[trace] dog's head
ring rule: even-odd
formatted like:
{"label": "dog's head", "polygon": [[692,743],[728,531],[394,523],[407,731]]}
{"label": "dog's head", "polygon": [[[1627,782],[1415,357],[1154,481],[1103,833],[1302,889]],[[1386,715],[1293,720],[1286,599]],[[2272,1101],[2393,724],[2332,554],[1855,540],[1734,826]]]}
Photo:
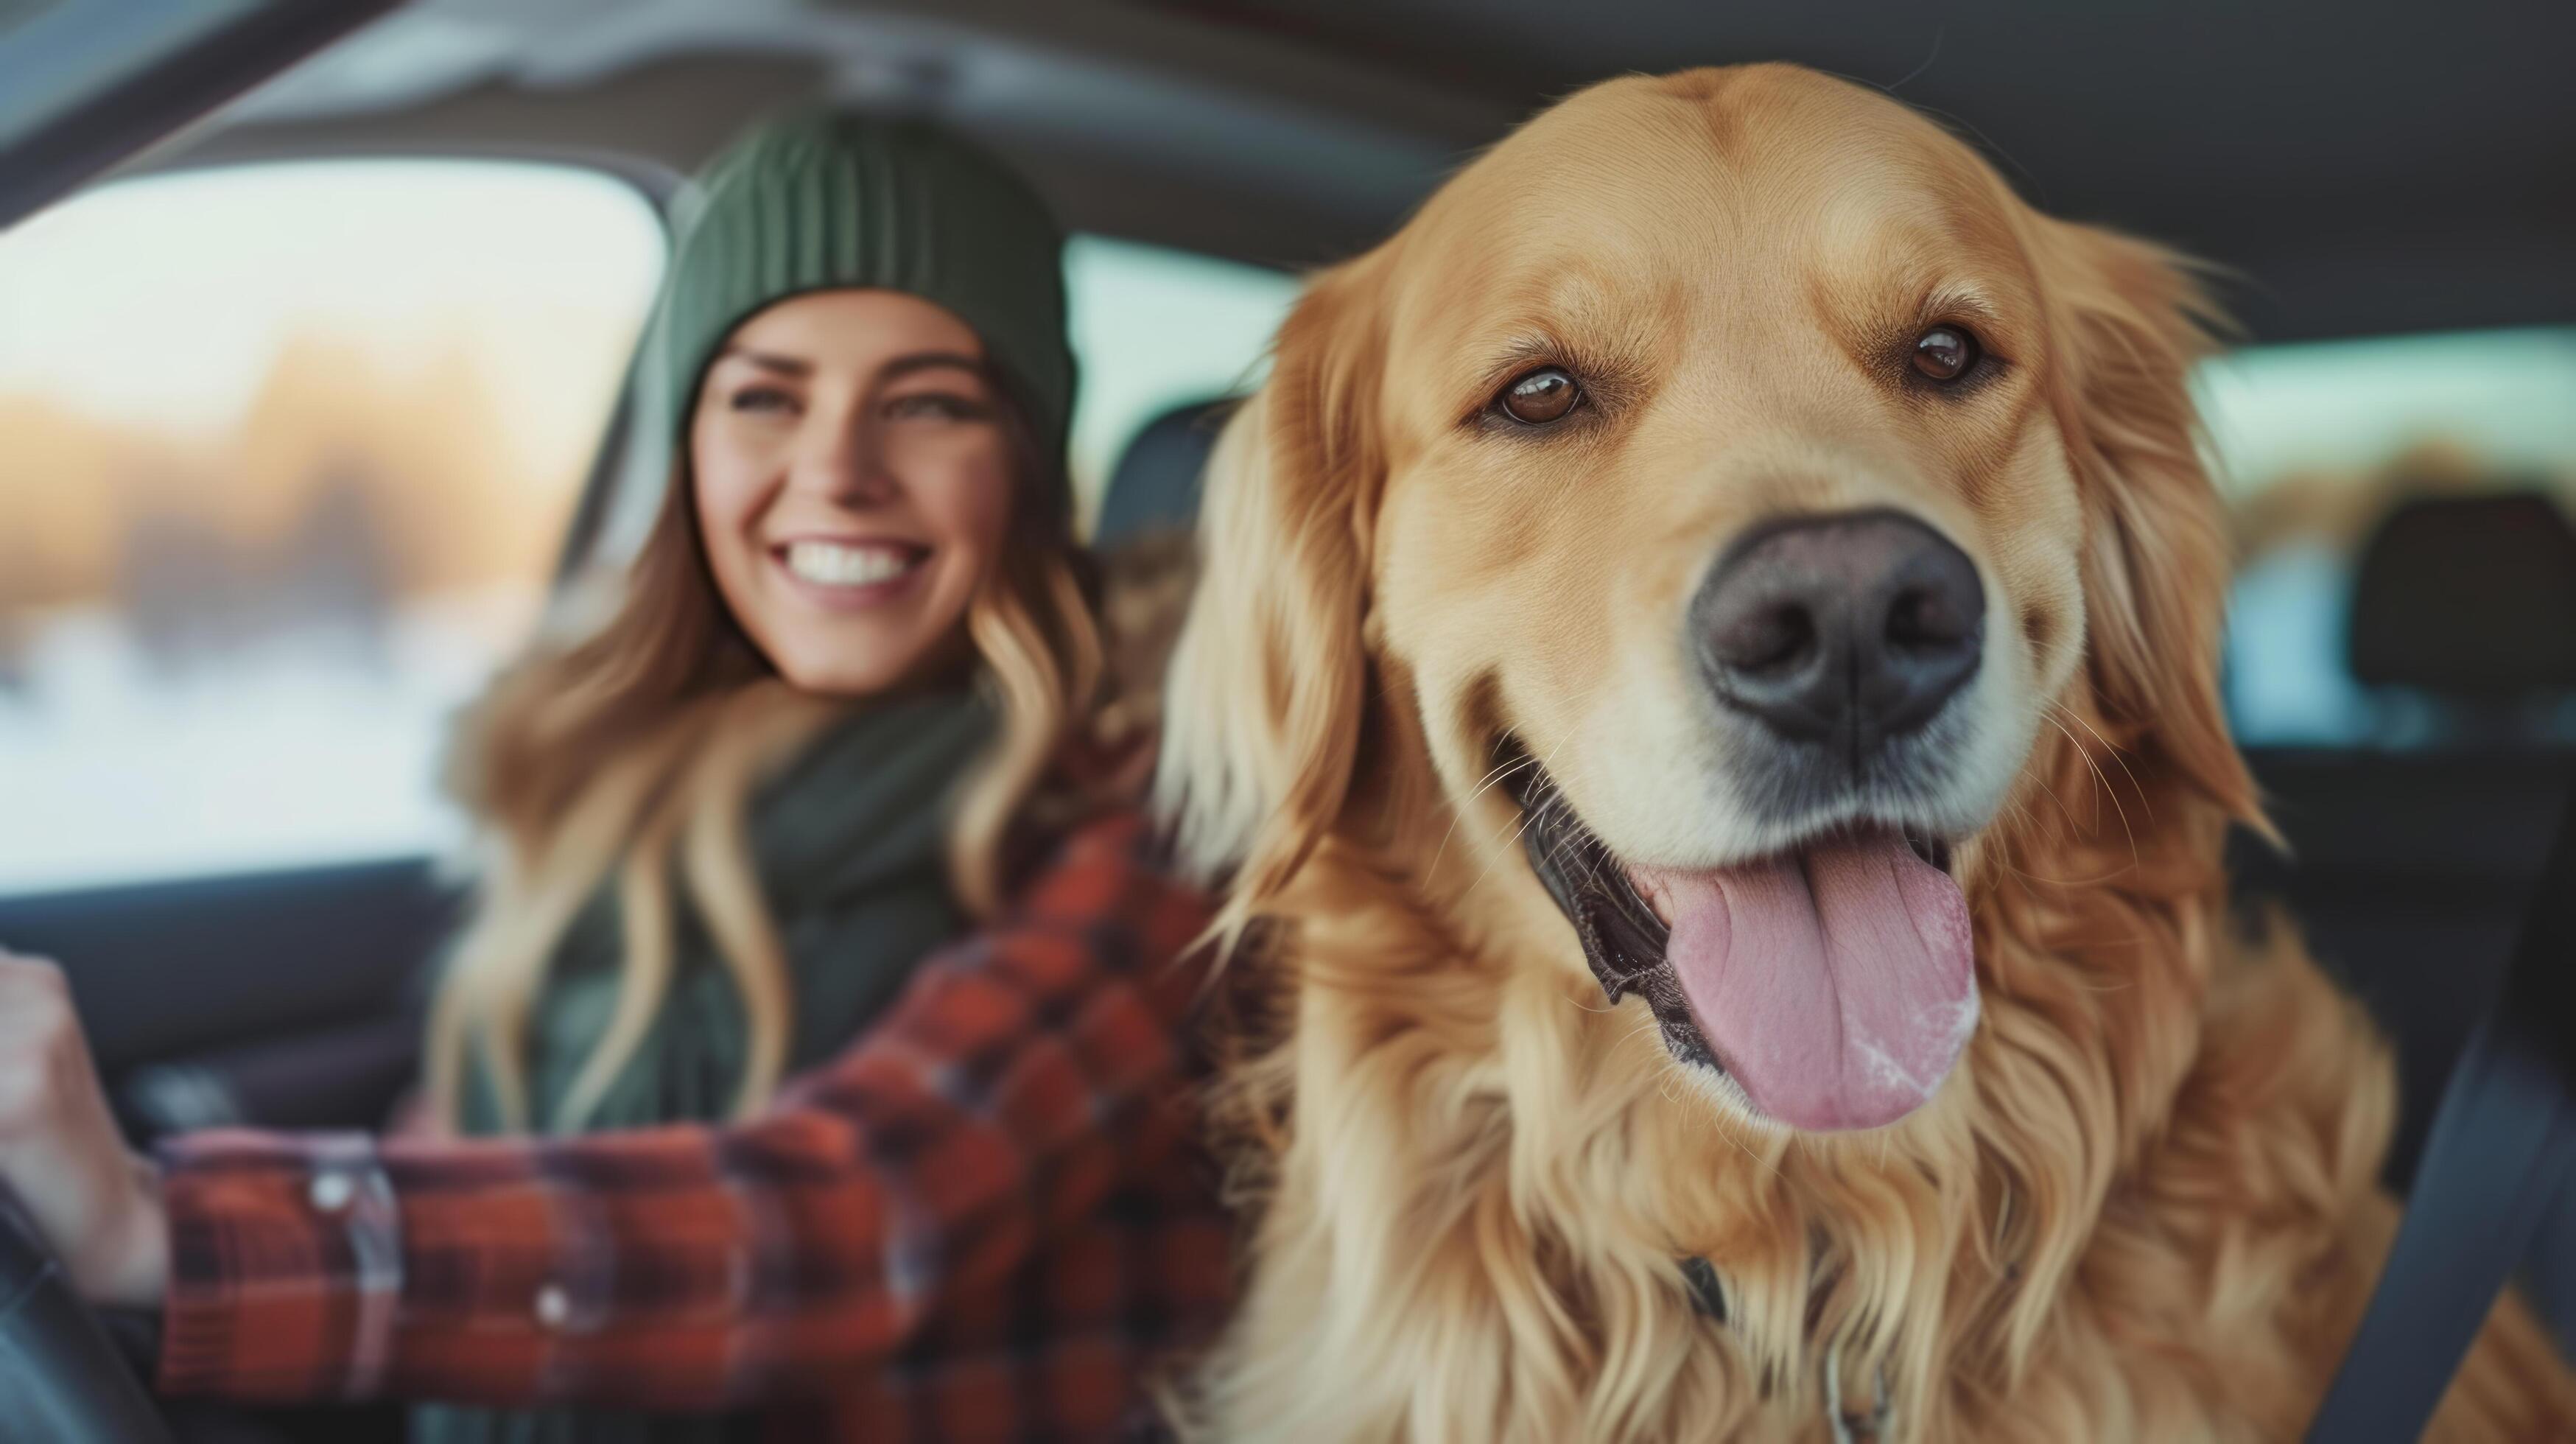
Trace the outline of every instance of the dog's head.
{"label": "dog's head", "polygon": [[1426,810],[1553,899],[1605,990],[1644,995],[1676,1060],[1752,1115],[1800,1129],[1868,1128],[1904,1115],[1939,1086],[1973,1029],[1978,993],[1968,904],[2065,735],[2091,727],[2140,771],[2217,810],[2244,812],[2248,790],[2214,695],[2214,637],[2224,558],[2185,389],[2199,293],[2160,251],[2033,212],[1964,144],[1883,95],[1792,68],[1762,66],[1613,81],[1566,100],[1465,169],[1386,245],[1315,280],[1279,336],[1273,377],[1226,431],[1211,467],[1202,588],[1171,679],[1161,789],[1195,861],[1235,871],[1237,910],[1258,910],[1334,832],[1384,836],[1394,814]]}

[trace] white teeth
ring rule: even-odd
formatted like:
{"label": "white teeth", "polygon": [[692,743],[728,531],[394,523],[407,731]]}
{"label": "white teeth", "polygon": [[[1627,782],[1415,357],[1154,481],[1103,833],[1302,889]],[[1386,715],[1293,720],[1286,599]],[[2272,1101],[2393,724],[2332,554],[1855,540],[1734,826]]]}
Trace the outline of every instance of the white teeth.
{"label": "white teeth", "polygon": [[807,540],[793,543],[787,548],[786,561],[789,570],[801,579],[821,585],[859,587],[898,578],[917,564],[915,555],[903,549],[880,545],[849,546],[831,542]]}

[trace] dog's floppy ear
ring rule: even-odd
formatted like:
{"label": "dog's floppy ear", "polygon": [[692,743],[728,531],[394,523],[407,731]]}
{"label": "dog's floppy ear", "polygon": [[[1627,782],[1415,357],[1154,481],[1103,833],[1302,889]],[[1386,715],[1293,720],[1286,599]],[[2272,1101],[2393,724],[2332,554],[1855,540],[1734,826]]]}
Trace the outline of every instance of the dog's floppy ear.
{"label": "dog's floppy ear", "polygon": [[2250,779],[2228,734],[2218,684],[2218,650],[2231,562],[2218,499],[2201,459],[2197,418],[2187,385],[2191,364],[2209,351],[2219,312],[2179,257],[2152,245],[2092,227],[2045,220],[2039,246],[2059,362],[2057,408],[2085,496],[2088,536],[2083,561],[2090,678],[2099,707],[2126,737],[2231,817],[2261,825]]}
{"label": "dog's floppy ear", "polygon": [[1208,464],[1200,529],[1201,579],[1166,681],[1157,808],[1173,827],[1183,862],[1203,878],[1233,874],[1233,915],[1238,921],[1285,882],[1333,824],[1349,790],[1360,743],[1368,668],[1363,639],[1374,509],[1384,470],[1376,423],[1384,337],[1368,257],[1322,274],[1311,284],[1278,333],[1271,378],[1229,421]]}

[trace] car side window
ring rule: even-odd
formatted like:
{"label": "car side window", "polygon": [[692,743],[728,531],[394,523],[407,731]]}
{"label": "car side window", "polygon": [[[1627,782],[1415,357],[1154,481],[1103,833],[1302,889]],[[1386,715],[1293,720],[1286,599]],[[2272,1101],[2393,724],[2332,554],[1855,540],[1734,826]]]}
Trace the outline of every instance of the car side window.
{"label": "car side window", "polygon": [[462,826],[434,785],[450,715],[527,636],[643,322],[668,246],[658,208],[626,181],[586,168],[518,161],[354,159],[229,166],[109,183],[0,233],[0,819],[0,895],[420,854],[454,844]]}
{"label": "car side window", "polygon": [[1069,327],[1082,370],[1069,442],[1069,467],[1085,516],[1095,516],[1120,454],[1155,417],[1172,406],[1250,391],[1265,371],[1269,342],[1294,302],[1300,282],[1287,272],[1114,238],[1077,234],[1068,244],[1066,256]]}
{"label": "car side window", "polygon": [[[2408,501],[2512,493],[2536,494],[2576,517],[2576,343],[2576,328],[2532,328],[2372,337],[2237,349],[2203,363],[2195,383],[2217,480],[2229,509],[2237,566],[2228,609],[2226,694],[2234,736],[2247,747],[2410,747],[2441,742],[2444,730],[2420,688],[2363,685],[2350,664],[2357,569],[2378,527]],[[2561,743],[2576,738],[2576,699],[2532,697],[2515,731]]]}

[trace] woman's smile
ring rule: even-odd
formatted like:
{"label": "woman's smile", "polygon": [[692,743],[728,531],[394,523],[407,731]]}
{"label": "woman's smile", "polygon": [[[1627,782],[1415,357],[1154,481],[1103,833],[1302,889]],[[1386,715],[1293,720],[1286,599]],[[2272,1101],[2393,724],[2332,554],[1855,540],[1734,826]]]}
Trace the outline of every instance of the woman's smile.
{"label": "woman's smile", "polygon": [[928,546],[882,538],[854,539],[800,537],[772,547],[772,561],[800,594],[813,604],[832,610],[856,610],[882,605],[911,592],[914,583],[928,572],[937,552]]}
{"label": "woman's smile", "polygon": [[954,313],[916,296],[883,289],[847,288],[802,294],[763,308],[736,327],[706,371],[690,441],[694,498],[706,562],[743,632],[780,676],[802,692],[862,698],[948,672],[961,662],[964,618],[1004,549],[1019,465],[979,336]]}

